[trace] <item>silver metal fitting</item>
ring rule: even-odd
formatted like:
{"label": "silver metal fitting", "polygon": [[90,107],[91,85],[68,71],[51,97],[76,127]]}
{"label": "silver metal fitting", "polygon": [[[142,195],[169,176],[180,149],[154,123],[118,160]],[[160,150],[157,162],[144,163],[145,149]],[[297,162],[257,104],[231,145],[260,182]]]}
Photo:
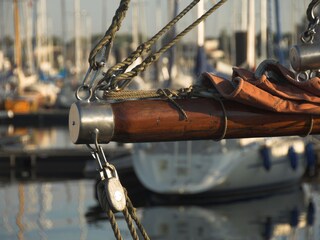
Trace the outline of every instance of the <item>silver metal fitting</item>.
{"label": "silver metal fitting", "polygon": [[69,132],[71,140],[75,144],[91,144],[95,143],[95,130],[98,129],[99,131],[99,136],[98,143],[108,143],[112,139],[114,132],[114,121],[113,112],[110,104],[106,103],[92,102],[77,102],[72,104],[69,113]]}
{"label": "silver metal fitting", "polygon": [[290,53],[290,59],[291,65],[294,70],[298,72],[308,70],[313,70],[320,69],[320,53],[319,44],[303,44],[301,45],[297,45],[291,48]]}

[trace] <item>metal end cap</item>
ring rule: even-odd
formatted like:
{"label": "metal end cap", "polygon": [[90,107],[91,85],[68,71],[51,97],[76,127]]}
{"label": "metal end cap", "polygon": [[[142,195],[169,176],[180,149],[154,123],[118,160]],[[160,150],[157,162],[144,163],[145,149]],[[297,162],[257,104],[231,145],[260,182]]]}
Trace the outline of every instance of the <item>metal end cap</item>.
{"label": "metal end cap", "polygon": [[114,123],[113,112],[110,103],[100,103],[76,102],[71,105],[69,113],[69,132],[71,140],[74,144],[91,144],[95,143],[95,130],[98,129],[99,130],[98,143],[107,143],[111,141],[114,133]]}

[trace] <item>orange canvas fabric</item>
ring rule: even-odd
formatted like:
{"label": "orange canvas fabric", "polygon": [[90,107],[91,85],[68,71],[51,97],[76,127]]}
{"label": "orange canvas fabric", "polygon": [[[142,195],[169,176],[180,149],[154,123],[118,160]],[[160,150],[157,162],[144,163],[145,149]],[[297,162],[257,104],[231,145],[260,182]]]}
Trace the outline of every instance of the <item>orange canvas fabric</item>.
{"label": "orange canvas fabric", "polygon": [[233,68],[233,75],[231,81],[209,73],[204,73],[204,77],[210,80],[217,91],[226,99],[232,100],[255,107],[276,112],[289,113],[299,113],[320,114],[320,78],[316,77],[304,82],[299,82],[295,80],[294,73],[281,65],[273,61],[267,60],[258,67],[256,72],[252,72],[241,68]]}

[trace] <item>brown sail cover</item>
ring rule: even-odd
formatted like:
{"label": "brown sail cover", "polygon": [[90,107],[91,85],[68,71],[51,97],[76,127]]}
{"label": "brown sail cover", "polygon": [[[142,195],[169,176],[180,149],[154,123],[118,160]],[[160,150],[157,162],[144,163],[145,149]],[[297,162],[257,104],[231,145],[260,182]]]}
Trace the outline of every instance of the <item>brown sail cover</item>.
{"label": "brown sail cover", "polygon": [[233,73],[232,80],[227,80],[209,73],[204,73],[203,78],[210,79],[217,91],[226,99],[231,100],[262,109],[283,113],[293,113],[316,114],[320,114],[320,78],[316,77],[304,82],[299,82],[295,80],[294,73],[276,62],[269,60],[265,60],[257,69],[255,73],[241,68],[234,68]]}

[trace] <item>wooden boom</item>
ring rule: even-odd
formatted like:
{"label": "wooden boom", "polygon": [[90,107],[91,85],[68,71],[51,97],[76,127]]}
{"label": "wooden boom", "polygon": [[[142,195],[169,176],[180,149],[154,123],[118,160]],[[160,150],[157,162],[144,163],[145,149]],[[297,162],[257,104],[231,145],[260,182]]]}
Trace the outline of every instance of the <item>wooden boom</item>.
{"label": "wooden boom", "polygon": [[164,100],[139,100],[111,103],[74,103],[71,107],[69,115],[69,127],[71,139],[75,143],[85,143],[90,144],[95,142],[94,132],[97,128],[99,131],[98,143],[106,143],[110,141],[123,142],[144,142],[210,139],[217,140],[224,138],[228,139],[233,138],[268,137],[297,135],[304,136],[310,134],[320,134],[320,115],[294,114],[289,114],[277,113],[266,111],[229,101],[223,101],[224,111],[221,102],[212,99],[202,98],[195,99],[180,99],[175,101],[187,113],[187,120],[177,107],[168,101]]}

